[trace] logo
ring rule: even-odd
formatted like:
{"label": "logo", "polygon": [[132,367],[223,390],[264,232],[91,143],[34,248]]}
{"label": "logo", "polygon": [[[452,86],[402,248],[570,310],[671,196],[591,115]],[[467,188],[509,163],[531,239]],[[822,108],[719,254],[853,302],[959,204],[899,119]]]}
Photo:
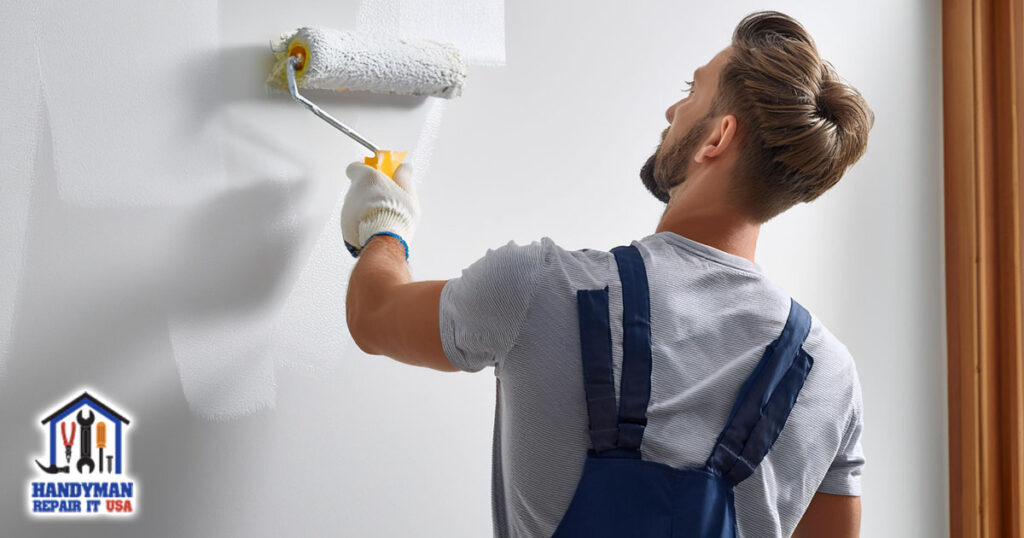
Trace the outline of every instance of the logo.
{"label": "logo", "polygon": [[101,515],[130,516],[137,512],[137,484],[127,475],[127,447],[125,432],[130,423],[128,418],[86,390],[40,420],[46,437],[48,452],[46,457],[34,460],[38,476],[30,479],[28,490],[28,510],[32,516],[73,516],[92,517]]}

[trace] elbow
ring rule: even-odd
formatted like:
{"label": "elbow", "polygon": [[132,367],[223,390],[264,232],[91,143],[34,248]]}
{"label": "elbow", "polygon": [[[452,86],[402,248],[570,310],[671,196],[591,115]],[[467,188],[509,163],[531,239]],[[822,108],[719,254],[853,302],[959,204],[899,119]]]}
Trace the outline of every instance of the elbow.
{"label": "elbow", "polygon": [[348,329],[353,340],[359,349],[367,354],[376,355],[380,354],[372,339],[372,327],[367,321],[364,316],[357,315],[351,311],[347,311],[346,317]]}
{"label": "elbow", "polygon": [[346,301],[346,323],[350,334],[357,347],[366,354],[375,355],[381,355],[376,337],[378,329],[377,321],[380,317],[378,313],[380,310],[379,305],[367,301],[358,295],[354,295],[350,289]]}

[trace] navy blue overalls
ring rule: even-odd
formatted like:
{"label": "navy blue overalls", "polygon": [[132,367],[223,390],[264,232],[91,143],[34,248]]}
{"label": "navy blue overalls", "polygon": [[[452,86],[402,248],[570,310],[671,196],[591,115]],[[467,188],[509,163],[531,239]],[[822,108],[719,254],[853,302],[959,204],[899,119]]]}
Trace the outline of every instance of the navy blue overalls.
{"label": "navy blue overalls", "polygon": [[793,299],[783,334],[769,344],[754,371],[742,385],[725,426],[704,466],[681,469],[641,458],[640,448],[646,422],[646,410],[650,399],[651,354],[650,301],[645,267],[640,253],[633,245],[613,248],[623,295],[623,357],[619,403],[617,411],[612,364],[608,286],[598,290],[577,290],[583,370],[592,448],[588,450],[583,472],[574,496],[553,537],[683,537],[690,538],[733,537],[737,536],[733,488],[750,475],[769,451],[782,429],[814,361],[801,347],[809,332],[811,319],[807,311]]}

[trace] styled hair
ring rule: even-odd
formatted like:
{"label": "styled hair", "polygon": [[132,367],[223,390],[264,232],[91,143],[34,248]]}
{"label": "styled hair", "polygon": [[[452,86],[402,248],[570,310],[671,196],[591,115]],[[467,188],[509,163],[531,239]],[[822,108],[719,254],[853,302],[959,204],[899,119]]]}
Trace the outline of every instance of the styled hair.
{"label": "styled hair", "polygon": [[831,64],[821,59],[811,36],[795,19],[774,10],[749,14],[737,26],[732,37],[731,54],[722,69],[712,110],[714,114],[731,113],[737,117],[742,143],[730,189],[743,212],[761,224],[798,203],[812,201],[836,184],[847,169],[863,155],[874,120],[873,112],[857,89],[841,80]]}

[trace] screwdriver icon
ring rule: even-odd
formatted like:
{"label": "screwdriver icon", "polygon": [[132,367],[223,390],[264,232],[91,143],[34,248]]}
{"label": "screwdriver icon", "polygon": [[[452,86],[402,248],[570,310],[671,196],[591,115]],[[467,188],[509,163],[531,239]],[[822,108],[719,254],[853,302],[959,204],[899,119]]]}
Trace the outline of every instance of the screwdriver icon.
{"label": "screwdriver icon", "polygon": [[103,452],[106,445],[105,439],[106,427],[105,422],[99,422],[97,425],[97,446],[99,450],[99,472],[103,474],[104,468],[104,454]]}

